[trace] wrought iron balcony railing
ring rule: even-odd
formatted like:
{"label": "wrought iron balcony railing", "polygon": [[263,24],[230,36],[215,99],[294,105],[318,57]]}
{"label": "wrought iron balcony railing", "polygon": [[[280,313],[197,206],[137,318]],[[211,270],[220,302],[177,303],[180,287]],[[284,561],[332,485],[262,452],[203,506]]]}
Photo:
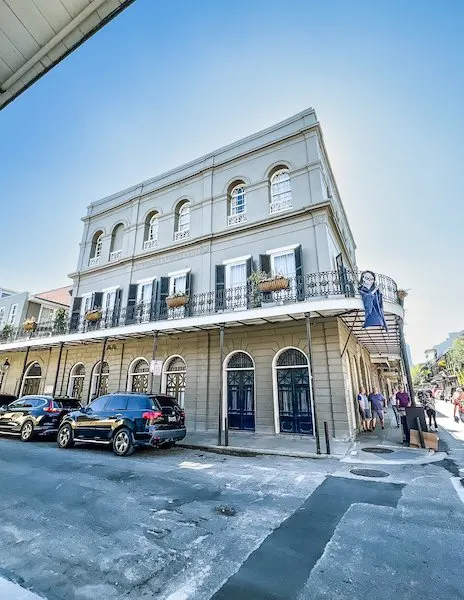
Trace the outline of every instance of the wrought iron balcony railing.
{"label": "wrought iron balcony railing", "polygon": [[[180,320],[185,318],[289,304],[315,299],[359,296],[358,290],[360,271],[346,271],[341,277],[338,271],[320,272],[298,277],[288,278],[288,288],[279,291],[263,292],[251,284],[231,288],[220,291],[195,294],[188,298],[184,306],[169,309],[164,299],[119,309],[103,311],[101,320],[94,322],[88,321],[81,315],[71,317],[70,322],[57,328],[53,322],[38,323],[36,330],[27,332],[21,327],[0,330],[0,344],[22,340],[48,337],[79,332],[88,332],[134,324],[139,324],[165,320]],[[385,301],[398,303],[397,285],[391,278],[383,275],[376,275],[376,281]]]}

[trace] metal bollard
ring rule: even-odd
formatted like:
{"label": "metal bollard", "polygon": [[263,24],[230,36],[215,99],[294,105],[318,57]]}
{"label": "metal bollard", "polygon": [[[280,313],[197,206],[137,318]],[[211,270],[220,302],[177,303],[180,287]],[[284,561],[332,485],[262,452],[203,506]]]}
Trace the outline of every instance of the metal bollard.
{"label": "metal bollard", "polygon": [[324,427],[326,446],[326,452],[329,456],[331,454],[330,445],[330,441],[328,427],[328,423],[326,422],[324,422]]}

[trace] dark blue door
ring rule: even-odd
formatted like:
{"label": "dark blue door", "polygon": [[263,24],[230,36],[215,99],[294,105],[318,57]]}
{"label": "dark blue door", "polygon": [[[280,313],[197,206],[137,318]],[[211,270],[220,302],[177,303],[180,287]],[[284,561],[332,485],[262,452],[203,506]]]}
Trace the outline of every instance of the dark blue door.
{"label": "dark blue door", "polygon": [[313,434],[313,428],[309,382],[309,374],[307,366],[299,368],[278,368],[277,373],[278,399],[279,404],[280,430],[283,433],[306,434]]}
{"label": "dark blue door", "polygon": [[229,427],[232,429],[247,430],[255,430],[254,400],[254,370],[230,370],[227,372],[228,408],[228,415]]}

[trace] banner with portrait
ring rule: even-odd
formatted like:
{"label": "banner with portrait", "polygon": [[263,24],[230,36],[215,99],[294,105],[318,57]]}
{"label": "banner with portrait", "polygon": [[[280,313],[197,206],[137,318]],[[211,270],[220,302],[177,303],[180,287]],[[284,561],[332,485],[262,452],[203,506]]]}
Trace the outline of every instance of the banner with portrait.
{"label": "banner with portrait", "polygon": [[361,273],[358,290],[361,296],[364,305],[365,315],[364,328],[375,327],[380,327],[387,331],[387,326],[384,315],[382,294],[376,283],[376,276],[372,271],[366,270]]}

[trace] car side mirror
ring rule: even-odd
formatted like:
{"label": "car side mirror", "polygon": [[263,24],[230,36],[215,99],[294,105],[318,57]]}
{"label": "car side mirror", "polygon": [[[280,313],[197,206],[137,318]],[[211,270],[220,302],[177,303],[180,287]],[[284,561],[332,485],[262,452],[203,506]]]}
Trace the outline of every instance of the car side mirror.
{"label": "car side mirror", "polygon": [[7,405],[2,405],[4,406],[0,406],[0,410],[7,410],[8,406],[7,408]]}

